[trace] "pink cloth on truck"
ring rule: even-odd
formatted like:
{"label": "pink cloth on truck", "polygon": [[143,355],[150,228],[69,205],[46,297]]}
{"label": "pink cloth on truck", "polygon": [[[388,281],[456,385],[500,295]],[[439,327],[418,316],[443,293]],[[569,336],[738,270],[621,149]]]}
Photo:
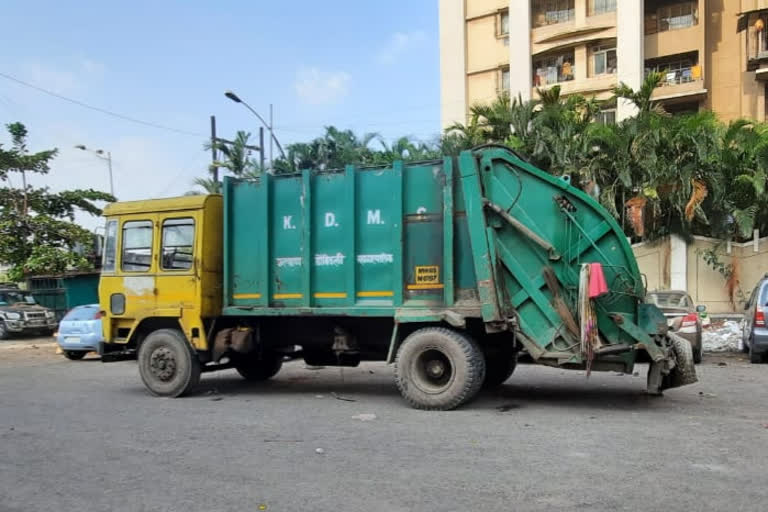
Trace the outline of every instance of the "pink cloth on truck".
{"label": "pink cloth on truck", "polygon": [[606,281],[601,263],[590,263],[589,280],[589,298],[592,299],[599,297],[608,293],[609,291]]}

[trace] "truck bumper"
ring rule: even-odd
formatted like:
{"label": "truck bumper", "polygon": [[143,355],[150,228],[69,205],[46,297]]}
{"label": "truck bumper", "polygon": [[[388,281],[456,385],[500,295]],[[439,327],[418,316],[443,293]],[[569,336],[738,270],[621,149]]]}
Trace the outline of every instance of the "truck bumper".
{"label": "truck bumper", "polygon": [[97,351],[101,358],[102,362],[113,362],[125,360],[131,360],[136,359],[137,353],[135,349],[129,348],[124,344],[109,343],[102,341],[98,345]]}

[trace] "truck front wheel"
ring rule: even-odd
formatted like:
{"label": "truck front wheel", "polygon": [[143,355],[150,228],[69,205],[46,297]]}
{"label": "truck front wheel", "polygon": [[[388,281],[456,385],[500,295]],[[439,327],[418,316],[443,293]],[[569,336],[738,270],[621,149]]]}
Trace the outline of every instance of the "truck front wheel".
{"label": "truck front wheel", "polygon": [[476,343],[466,335],[446,328],[421,328],[407,337],[400,346],[395,362],[395,374],[397,386],[405,400],[414,408],[426,410],[449,410],[457,407],[473,398],[484,382],[486,367],[482,352]]}
{"label": "truck front wheel", "polygon": [[199,359],[191,346],[180,331],[173,329],[160,329],[149,334],[139,347],[138,356],[139,371],[143,382],[150,393],[156,396],[176,397],[189,393],[199,382],[201,370]]}

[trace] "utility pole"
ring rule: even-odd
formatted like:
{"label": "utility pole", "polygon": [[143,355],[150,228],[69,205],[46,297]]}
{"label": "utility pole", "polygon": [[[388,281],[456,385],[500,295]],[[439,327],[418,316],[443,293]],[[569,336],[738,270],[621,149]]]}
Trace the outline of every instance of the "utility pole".
{"label": "utility pole", "polygon": [[112,165],[111,151],[107,151],[107,158],[109,174],[110,184],[110,195],[114,196],[115,193],[114,190],[113,174]]}
{"label": "utility pole", "polygon": [[259,144],[260,152],[259,150],[260,156],[260,172],[264,172],[265,168],[265,162],[264,139],[264,128],[259,126]]}
{"label": "utility pole", "polygon": [[212,163],[211,170],[213,175],[213,179],[216,184],[218,181],[218,166],[216,165],[217,159],[217,153],[216,146],[217,142],[216,135],[216,119],[214,115],[210,115],[211,131],[211,145]]}

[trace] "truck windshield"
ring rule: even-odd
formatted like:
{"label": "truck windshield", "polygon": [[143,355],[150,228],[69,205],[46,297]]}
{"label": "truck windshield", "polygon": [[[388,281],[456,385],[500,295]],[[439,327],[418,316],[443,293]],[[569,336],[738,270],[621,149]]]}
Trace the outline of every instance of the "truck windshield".
{"label": "truck windshield", "polygon": [[20,292],[16,291],[0,291],[0,305],[10,305],[19,303],[32,304],[36,304],[35,299],[30,295],[26,295]]}

